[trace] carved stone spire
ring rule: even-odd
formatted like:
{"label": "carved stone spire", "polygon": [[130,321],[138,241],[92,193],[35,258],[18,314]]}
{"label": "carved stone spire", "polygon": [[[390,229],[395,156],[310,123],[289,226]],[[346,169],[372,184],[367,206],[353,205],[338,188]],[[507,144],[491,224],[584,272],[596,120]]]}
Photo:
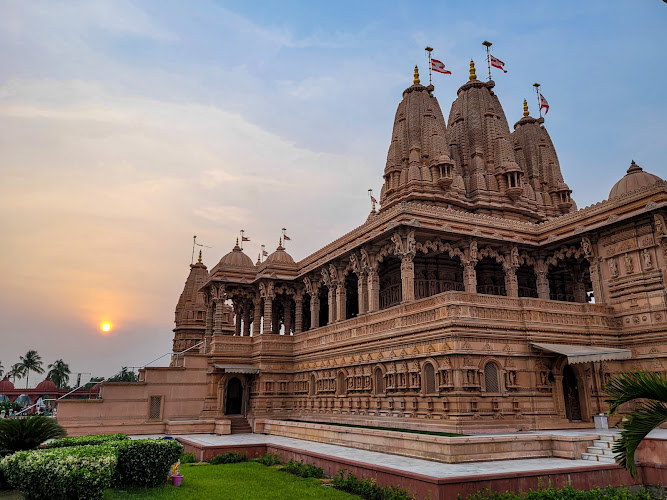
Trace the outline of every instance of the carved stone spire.
{"label": "carved stone spire", "polygon": [[184,288],[179,298],[175,311],[174,346],[174,352],[179,352],[203,340],[206,326],[206,312],[207,308],[204,297],[204,293],[199,290],[208,279],[209,275],[207,268],[201,261],[201,253],[197,263],[190,265],[190,272],[186,280]]}

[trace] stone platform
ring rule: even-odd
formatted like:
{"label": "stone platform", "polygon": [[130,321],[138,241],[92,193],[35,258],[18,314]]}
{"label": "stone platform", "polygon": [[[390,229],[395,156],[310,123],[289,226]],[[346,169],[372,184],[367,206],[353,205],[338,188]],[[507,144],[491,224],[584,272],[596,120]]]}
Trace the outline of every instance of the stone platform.
{"label": "stone platform", "polygon": [[[662,462],[641,462],[639,468],[639,479],[633,479],[628,472],[616,465],[586,460],[551,457],[535,458],[522,458],[493,461],[459,463],[453,464],[343,446],[273,435],[257,434],[244,434],[223,436],[195,434],[175,436],[185,447],[187,452],[194,452],[198,460],[206,460],[216,455],[230,451],[245,451],[251,459],[267,452],[276,453],[285,461],[290,459],[301,460],[323,468],[326,475],[334,475],[339,469],[346,469],[361,478],[375,478],[380,486],[397,485],[408,490],[419,499],[441,500],[455,498],[459,494],[464,496],[484,488],[499,491],[526,491],[551,484],[556,487],[562,487],[568,484],[580,489],[637,484],[667,484],[667,469]],[[657,449],[664,451],[667,440],[667,431],[656,431],[651,437],[650,450],[656,460],[662,459],[655,453]],[[554,431],[555,436],[575,436],[582,433],[575,431]]]}

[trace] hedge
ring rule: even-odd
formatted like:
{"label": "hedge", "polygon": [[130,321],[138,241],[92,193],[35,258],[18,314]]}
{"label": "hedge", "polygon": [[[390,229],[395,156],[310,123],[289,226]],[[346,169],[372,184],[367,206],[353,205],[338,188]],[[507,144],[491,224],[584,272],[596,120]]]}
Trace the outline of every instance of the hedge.
{"label": "hedge", "polygon": [[346,475],[346,469],[340,469],[333,479],[332,485],[341,490],[358,495],[365,499],[372,500],[411,500],[412,496],[405,490],[395,486],[381,487],[377,485],[375,479],[368,479],[360,480],[353,474],[349,473]]}
{"label": "hedge", "polygon": [[21,490],[25,498],[37,500],[73,499],[98,499],[102,497],[103,491],[111,486],[116,464],[116,457],[113,449],[107,445],[35,450],[18,452],[3,459],[0,463],[0,467],[10,486]]}
{"label": "hedge", "polygon": [[130,439],[126,434],[113,434],[111,435],[90,435],[64,438],[60,439],[55,439],[46,444],[44,448],[56,448],[91,445],[95,445],[113,442],[126,440]]}
{"label": "hedge", "polygon": [[[466,500],[651,500],[652,496],[648,490],[644,488],[635,493],[630,493],[625,487],[615,488],[611,487],[604,490],[597,489],[589,490],[577,490],[570,486],[560,489],[556,489],[552,487],[517,494],[510,492],[499,493],[488,490],[483,490],[468,496]],[[457,499],[463,498],[460,494]]]}
{"label": "hedge", "polygon": [[131,440],[126,439],[97,445],[77,445],[36,450],[15,453],[0,461],[0,475],[4,474],[10,486],[21,490],[26,498],[39,500],[100,499],[104,489],[114,486],[130,486],[153,487],[164,483],[170,467],[177,461],[183,452],[183,446],[175,440],[148,439],[144,440]]}
{"label": "hedge", "polygon": [[227,452],[227,453],[214,456],[208,462],[213,465],[226,464],[238,463],[248,461],[247,456],[245,452],[240,453],[236,452]]}

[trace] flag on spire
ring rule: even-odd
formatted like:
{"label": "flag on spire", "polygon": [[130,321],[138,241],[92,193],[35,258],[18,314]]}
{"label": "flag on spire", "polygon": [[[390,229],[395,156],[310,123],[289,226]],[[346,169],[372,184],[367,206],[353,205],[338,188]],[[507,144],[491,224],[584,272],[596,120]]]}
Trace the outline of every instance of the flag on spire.
{"label": "flag on spire", "polygon": [[283,238],[286,241],[291,241],[291,238],[285,234],[284,233]]}
{"label": "flag on spire", "polygon": [[243,242],[247,242],[251,241],[248,237],[242,236],[242,240]]}
{"label": "flag on spire", "polygon": [[262,253],[264,257],[270,256],[269,255],[268,251],[264,250],[262,250]]}
{"label": "flag on spire", "polygon": [[545,114],[546,115],[547,114],[549,109],[549,105],[547,101],[541,93],[539,94],[540,102],[540,110],[545,109],[544,115]]}
{"label": "flag on spire", "polygon": [[445,64],[440,61],[435,59],[431,59],[431,69],[436,72],[438,72],[444,74],[451,74],[451,71],[445,70]]}
{"label": "flag on spire", "polygon": [[491,66],[498,69],[502,70],[505,74],[508,71],[504,69],[504,67],[505,63],[499,59],[489,54],[490,62]]}

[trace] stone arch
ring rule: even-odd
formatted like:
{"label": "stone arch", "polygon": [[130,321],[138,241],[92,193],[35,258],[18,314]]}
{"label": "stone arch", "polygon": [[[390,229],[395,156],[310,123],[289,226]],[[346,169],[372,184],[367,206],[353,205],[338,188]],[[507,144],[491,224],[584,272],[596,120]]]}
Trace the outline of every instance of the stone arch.
{"label": "stone arch", "polygon": [[[592,417],[591,400],[588,390],[589,385],[586,379],[586,371],[583,365],[579,364],[569,364],[568,359],[564,356],[559,356],[554,365],[553,370],[555,378],[555,386],[556,390],[554,396],[559,399],[559,403],[556,407],[561,408],[561,416],[572,421],[590,421]],[[567,377],[575,377],[568,382],[576,382],[576,390],[566,394],[566,388],[568,384]],[[575,414],[578,408],[579,414]]]}
{"label": "stone arch", "polygon": [[218,391],[219,407],[223,414],[245,414],[247,409],[249,390],[247,377],[240,374],[223,374],[218,383]]}
{"label": "stone arch", "polygon": [[345,396],[347,393],[347,374],[345,370],[342,369],[337,372],[336,379],[336,396]]}
{"label": "stone arch", "polygon": [[488,358],[488,357],[481,360],[480,365],[480,371],[482,375],[481,386],[482,384],[482,391],[487,393],[498,394],[502,393],[502,367],[498,360],[494,358]]}
{"label": "stone arch", "polygon": [[437,365],[435,361],[431,359],[428,359],[423,362],[421,369],[422,373],[422,393],[425,395],[432,395],[438,392],[436,379]]}
{"label": "stone arch", "polygon": [[561,248],[545,259],[548,269],[548,275],[550,294],[550,299],[554,300],[584,303],[588,301],[588,292],[593,291],[590,275],[590,267],[589,262],[585,257],[582,247],[571,246]]}
{"label": "stone arch", "polygon": [[308,392],[309,396],[315,396],[317,392],[316,389],[316,377],[314,372],[311,372],[310,376],[309,377],[309,388]]}
{"label": "stone arch", "polygon": [[376,396],[384,396],[386,391],[385,384],[385,375],[386,371],[383,365],[379,364],[373,368],[373,391]]}
{"label": "stone arch", "polygon": [[505,273],[504,266],[506,262],[505,256],[490,247],[485,247],[478,251],[478,259],[475,266],[477,281],[477,293],[505,296],[507,295],[505,283]]}
{"label": "stone arch", "polygon": [[415,246],[416,254],[414,259],[415,287],[415,298],[418,299],[449,291],[461,291],[465,290],[463,275],[464,269],[463,265],[464,253],[458,248],[438,239],[422,242],[417,242]]}

